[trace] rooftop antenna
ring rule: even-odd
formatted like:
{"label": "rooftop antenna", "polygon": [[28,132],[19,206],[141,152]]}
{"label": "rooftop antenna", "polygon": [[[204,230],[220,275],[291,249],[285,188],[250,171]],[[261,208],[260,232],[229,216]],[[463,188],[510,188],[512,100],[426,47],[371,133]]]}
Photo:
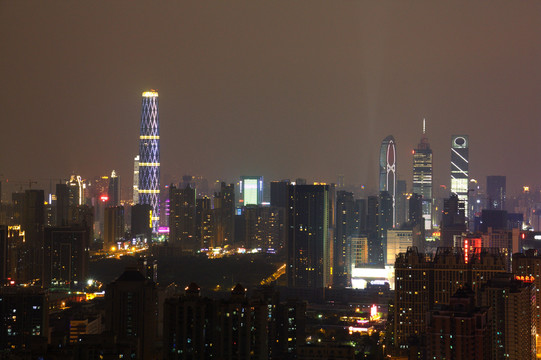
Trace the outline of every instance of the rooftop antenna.
{"label": "rooftop antenna", "polygon": [[426,121],[424,117],[423,119],[423,135],[427,134],[426,133]]}

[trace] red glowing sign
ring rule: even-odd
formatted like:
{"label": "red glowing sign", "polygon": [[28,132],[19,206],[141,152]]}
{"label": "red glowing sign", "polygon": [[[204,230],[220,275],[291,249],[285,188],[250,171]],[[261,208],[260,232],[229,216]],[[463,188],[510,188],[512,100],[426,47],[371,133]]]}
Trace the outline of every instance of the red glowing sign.
{"label": "red glowing sign", "polygon": [[466,239],[464,239],[464,259],[465,263],[468,263],[469,259],[469,252],[470,250],[469,245],[469,241],[466,237]]}
{"label": "red glowing sign", "polygon": [[520,276],[518,275],[514,277],[516,278],[514,279],[528,283],[530,283],[534,282],[535,278],[534,276]]}
{"label": "red glowing sign", "polygon": [[108,201],[109,199],[110,198],[106,195],[102,195],[100,198],[101,201],[104,202]]}

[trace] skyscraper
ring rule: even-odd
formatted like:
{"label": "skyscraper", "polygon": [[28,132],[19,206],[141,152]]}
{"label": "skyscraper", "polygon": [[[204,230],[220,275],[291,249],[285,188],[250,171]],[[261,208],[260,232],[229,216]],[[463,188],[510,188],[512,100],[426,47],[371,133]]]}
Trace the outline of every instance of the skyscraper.
{"label": "skyscraper", "polygon": [[378,210],[378,236],[380,244],[379,245],[381,249],[379,264],[386,264],[387,248],[387,231],[393,228],[392,214],[393,210],[393,201],[392,197],[389,193],[385,191],[381,191],[379,195]]}
{"label": "skyscraper", "polygon": [[432,205],[433,190],[432,153],[426,134],[425,120],[423,118],[423,131],[421,140],[417,148],[413,152],[413,193],[421,195],[422,197],[423,217],[425,221],[425,229],[429,230],[432,229],[433,206]]}
{"label": "skyscraper", "polygon": [[395,207],[395,227],[399,227],[403,225],[407,220],[407,210],[406,212],[407,207],[406,203],[408,194],[407,193],[407,186],[405,180],[398,180],[396,184]]}
{"label": "skyscraper", "polygon": [[109,206],[119,206],[120,204],[120,193],[119,178],[116,173],[114,169],[109,177],[108,190],[108,196]]}
{"label": "skyscraper", "polygon": [[380,150],[380,165],[379,188],[379,192],[386,191],[391,195],[393,201],[392,208],[392,225],[396,224],[396,212],[395,208],[396,200],[396,147],[394,137],[389,134],[382,142]]}
{"label": "skyscraper", "polygon": [[506,192],[506,176],[487,176],[487,191],[488,209],[495,210],[505,210]]}
{"label": "skyscraper", "polygon": [[158,92],[153,90],[143,92],[142,97],[142,107],[139,155],[140,159],[139,166],[139,182],[138,186],[139,198],[139,203],[152,205],[152,229],[153,233],[157,233],[159,222],[160,167],[159,126]]}
{"label": "skyscraper", "polygon": [[211,247],[223,247],[227,245],[232,245],[233,243],[235,231],[234,213],[235,209],[235,195],[234,184],[226,185],[225,181],[220,183],[220,191],[214,194],[213,204],[214,206],[212,214],[212,229],[213,233]]}
{"label": "skyscraper", "polygon": [[138,154],[134,159],[134,166],[133,187],[133,203],[134,205],[139,204],[139,190],[138,192],[139,186],[139,160],[140,158]]}
{"label": "skyscraper", "polygon": [[451,193],[458,195],[458,200],[464,202],[465,218],[468,219],[468,195],[469,173],[469,140],[467,135],[453,135],[451,145]]}
{"label": "skyscraper", "polygon": [[329,199],[330,185],[289,185],[288,223],[287,248],[288,255],[287,262],[287,270],[288,286],[292,287],[317,289],[326,287],[330,284],[331,264],[331,244],[328,233],[329,217]]}
{"label": "skyscraper", "polygon": [[359,234],[355,232],[355,201],[353,193],[341,190],[339,190],[336,195],[336,238],[334,244],[333,286],[339,286],[346,287],[348,284],[348,274],[350,274],[351,269],[347,267],[348,262],[347,257],[350,245],[349,242],[352,236]]}
{"label": "skyscraper", "polygon": [[173,185],[169,187],[170,212],[169,219],[170,236],[169,239],[171,245],[182,249],[187,252],[196,251],[201,248],[196,236],[196,190],[188,185],[184,188],[180,189]]}

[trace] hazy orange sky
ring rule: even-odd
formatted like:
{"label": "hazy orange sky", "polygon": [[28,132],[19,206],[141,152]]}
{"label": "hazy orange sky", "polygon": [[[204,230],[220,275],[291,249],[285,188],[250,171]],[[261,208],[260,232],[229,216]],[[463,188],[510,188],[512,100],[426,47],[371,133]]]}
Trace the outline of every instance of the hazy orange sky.
{"label": "hazy orange sky", "polygon": [[0,1],[0,116],[3,136],[0,145],[0,175],[13,180],[64,178],[75,172],[89,178],[116,170],[126,187],[131,183],[133,160],[138,151],[141,92],[150,88],[159,89],[160,103],[162,182],[177,180],[185,173],[234,181],[242,175],[264,175],[266,180],[302,177],[334,183],[338,174],[344,174],[347,183],[375,186],[378,173],[378,153],[381,139],[392,134],[398,143],[398,174],[411,184],[412,150],[420,140],[422,119],[427,118],[427,133],[434,152],[435,186],[449,183],[451,134],[470,135],[470,171],[484,183],[486,175],[508,175],[508,193],[523,185],[539,185],[541,142],[541,2],[535,1],[233,1],[81,1]]}

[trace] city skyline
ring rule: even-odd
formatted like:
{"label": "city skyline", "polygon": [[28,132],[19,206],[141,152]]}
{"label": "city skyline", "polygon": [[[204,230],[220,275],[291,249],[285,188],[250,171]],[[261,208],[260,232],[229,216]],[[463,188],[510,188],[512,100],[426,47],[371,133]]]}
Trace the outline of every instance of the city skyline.
{"label": "city skyline", "polygon": [[5,82],[0,94],[8,136],[2,144],[2,180],[23,181],[30,179],[44,183],[77,174],[89,177],[117,170],[124,190],[130,188],[133,158],[137,153],[140,91],[157,87],[161,98],[162,154],[163,180],[189,174],[233,181],[241,174],[260,174],[269,180],[298,177],[335,183],[338,174],[344,174],[346,183],[377,187],[379,141],[390,133],[397,141],[398,177],[411,183],[411,150],[416,146],[421,119],[427,118],[427,134],[434,152],[434,186],[449,185],[449,137],[454,134],[468,134],[472,143],[470,176],[484,184],[487,175],[508,175],[508,193],[518,192],[522,185],[535,186],[540,174],[535,160],[541,151],[540,130],[536,120],[541,110],[539,102],[541,46],[534,40],[541,27],[537,3],[529,0],[518,5],[500,2],[487,5],[466,3],[442,4],[423,2],[412,4],[328,3],[310,2],[251,5],[247,2],[209,6],[183,3],[134,3],[133,8],[115,4],[82,5],[1,3],[0,30],[9,35],[1,42],[8,55],[1,60],[0,73]]}

